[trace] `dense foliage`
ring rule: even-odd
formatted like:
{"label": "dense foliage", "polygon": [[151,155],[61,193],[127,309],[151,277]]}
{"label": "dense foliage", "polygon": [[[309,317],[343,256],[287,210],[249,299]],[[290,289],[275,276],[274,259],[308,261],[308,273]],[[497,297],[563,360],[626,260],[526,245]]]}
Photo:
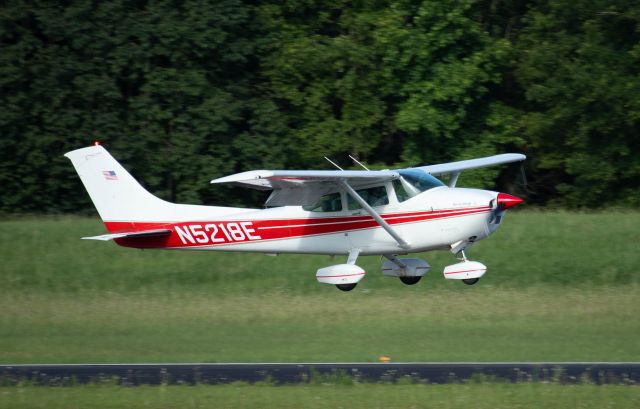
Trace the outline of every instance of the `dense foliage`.
{"label": "dense foliage", "polygon": [[347,166],[346,154],[353,154],[375,167],[411,166],[513,151],[527,154],[525,186],[517,165],[464,174],[461,183],[517,192],[533,203],[577,207],[636,206],[640,204],[640,17],[639,3],[620,0],[488,1],[459,0],[419,1],[206,1],[6,1],[0,7],[0,212],[73,212],[90,207],[72,167],[62,154],[99,138],[151,191],[172,201],[235,203],[247,199],[248,191],[208,186],[209,179],[237,171],[259,168],[325,168],[324,154]]}

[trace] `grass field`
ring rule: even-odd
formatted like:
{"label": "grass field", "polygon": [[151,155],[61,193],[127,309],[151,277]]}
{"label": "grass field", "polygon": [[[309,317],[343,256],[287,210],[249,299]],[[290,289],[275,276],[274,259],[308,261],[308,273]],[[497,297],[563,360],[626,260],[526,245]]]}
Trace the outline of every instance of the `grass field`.
{"label": "grass field", "polygon": [[346,295],[336,291],[325,294],[294,295],[272,292],[248,295],[207,296],[181,293],[162,297],[155,295],[82,294],[74,295],[8,295],[0,299],[0,353],[2,363],[235,362],[372,362],[385,353],[396,361],[639,361],[640,305],[636,289],[618,287],[583,290],[539,287],[519,290],[478,287],[391,296],[374,290]]}
{"label": "grass field", "polygon": [[221,386],[181,386],[128,388],[102,385],[52,388],[46,387],[20,387],[14,388],[0,387],[0,408],[20,409],[25,408],[70,409],[79,408],[149,408],[182,409],[211,407],[218,408],[353,408],[436,408],[440,409],[471,408],[481,409],[560,408],[636,408],[640,406],[640,387],[628,386],[561,385],[533,383],[515,385],[482,383],[458,385],[402,385],[379,384],[284,386],[253,385],[237,384]]}
{"label": "grass field", "polygon": [[[183,292],[215,295],[237,293],[273,292],[331,294],[336,288],[317,284],[314,273],[319,267],[344,262],[344,257],[331,258],[324,256],[287,255],[272,257],[257,254],[225,254],[209,252],[180,252],[126,249],[111,243],[81,240],[82,236],[99,234],[106,231],[98,219],[65,217],[0,221],[1,292],[82,293],[88,291],[127,293],[140,292],[174,293]],[[494,235],[476,244],[467,254],[473,259],[483,262],[490,268],[480,285],[520,288],[542,285],[587,286],[612,285],[640,285],[640,212],[611,212],[600,213],[530,212],[509,213],[502,227]],[[432,270],[424,282],[414,288],[405,287],[397,281],[380,275],[381,260],[377,257],[362,257],[357,261],[368,273],[358,288],[383,290],[399,295],[414,292],[422,294],[437,289],[458,289],[461,283],[442,280],[442,268],[456,261],[449,252],[433,252],[422,255],[432,264]]]}
{"label": "grass field", "polygon": [[476,246],[469,254],[490,266],[486,277],[473,287],[442,279],[441,268],[455,260],[447,252],[422,255],[432,263],[431,275],[413,288],[378,273],[380,261],[377,257],[363,257],[361,263],[369,273],[354,292],[344,293],[315,281],[316,268],[339,262],[328,257],[295,255],[268,257],[262,255],[145,251],[120,248],[112,244],[77,239],[103,231],[98,220],[67,217],[0,221],[1,286],[0,291],[0,363],[13,363],[305,361],[310,362],[353,361],[375,362],[382,353],[397,361],[639,361],[640,309],[640,254],[637,250],[640,221],[639,212],[614,212],[587,214],[526,212],[511,214],[499,232]]}
{"label": "grass field", "polygon": [[78,408],[149,408],[182,409],[211,407],[220,408],[368,408],[436,408],[443,409],[466,408],[486,409],[549,408],[636,408],[640,406],[640,386],[605,386],[583,385],[566,386],[554,384],[522,384],[514,385],[481,383],[460,385],[400,385],[376,384],[290,386],[276,387],[265,385],[252,386],[243,384],[187,387],[183,386],[127,388],[114,386],[86,386],[63,388],[29,387],[13,388],[0,388],[0,408],[20,409],[25,408],[73,409]]}

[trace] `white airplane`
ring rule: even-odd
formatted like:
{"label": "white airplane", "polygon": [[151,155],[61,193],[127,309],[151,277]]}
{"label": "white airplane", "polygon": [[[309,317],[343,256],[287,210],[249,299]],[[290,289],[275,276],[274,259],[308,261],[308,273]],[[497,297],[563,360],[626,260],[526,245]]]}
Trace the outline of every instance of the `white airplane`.
{"label": "white airplane", "polygon": [[[318,269],[315,277],[321,283],[334,284],[341,290],[350,292],[365,275],[365,271],[355,264],[359,255],[382,255],[388,259],[381,268],[384,275],[398,277],[407,285],[414,285],[429,271],[430,265],[420,258],[398,258],[398,255],[435,250],[448,250],[459,257],[460,262],[444,268],[444,277],[474,285],[488,270],[482,263],[467,260],[465,250],[477,241],[487,237],[499,227],[506,210],[522,202],[520,198],[503,193],[475,189],[455,188],[461,171],[525,160],[522,154],[507,154],[443,164],[393,170],[371,171],[358,162],[366,170],[257,170],[240,173],[212,180],[214,184],[225,183],[262,190],[272,190],[264,209],[258,209],[176,204],[161,200],[144,189],[97,141],[93,146],[72,151],[65,154],[72,162],[109,233],[84,239],[113,240],[121,246],[148,249],[210,250],[266,253],[270,254],[293,253],[347,255],[346,263]],[[433,176],[450,174],[448,186]]]}

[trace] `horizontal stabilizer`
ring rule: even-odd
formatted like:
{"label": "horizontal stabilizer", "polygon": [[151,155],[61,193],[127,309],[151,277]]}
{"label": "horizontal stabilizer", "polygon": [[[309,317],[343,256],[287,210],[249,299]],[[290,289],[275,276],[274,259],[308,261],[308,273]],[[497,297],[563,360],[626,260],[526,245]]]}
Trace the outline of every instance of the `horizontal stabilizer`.
{"label": "horizontal stabilizer", "polygon": [[82,239],[89,240],[97,240],[106,241],[121,238],[139,238],[152,237],[165,236],[171,233],[171,229],[153,229],[155,230],[150,230],[130,232],[126,232],[118,233],[87,237],[82,237]]}

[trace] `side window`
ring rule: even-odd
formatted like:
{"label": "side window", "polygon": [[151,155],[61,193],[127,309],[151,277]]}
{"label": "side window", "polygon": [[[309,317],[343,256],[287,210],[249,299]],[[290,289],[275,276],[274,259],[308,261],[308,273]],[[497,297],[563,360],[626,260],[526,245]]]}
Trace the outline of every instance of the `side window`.
{"label": "side window", "polygon": [[412,197],[406,190],[401,181],[399,180],[393,180],[392,184],[393,184],[394,191],[395,191],[398,202],[403,202],[407,200]]}
{"label": "side window", "polygon": [[331,193],[333,194],[328,194],[321,197],[318,202],[312,205],[308,206],[303,206],[303,209],[307,211],[318,212],[338,212],[342,210],[342,206],[341,197],[340,193]]}
{"label": "side window", "polygon": [[[379,186],[371,188],[358,190],[356,191],[369,205],[373,207],[385,205],[389,204],[389,200],[385,186]],[[361,208],[360,204],[356,201],[348,194],[348,209],[351,210],[359,209]]]}

